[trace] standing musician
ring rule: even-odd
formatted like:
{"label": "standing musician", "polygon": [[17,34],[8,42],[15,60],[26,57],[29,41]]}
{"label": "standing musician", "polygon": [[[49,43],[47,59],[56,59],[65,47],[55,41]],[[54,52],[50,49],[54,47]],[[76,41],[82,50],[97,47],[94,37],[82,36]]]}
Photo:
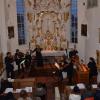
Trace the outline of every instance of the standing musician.
{"label": "standing musician", "polygon": [[97,77],[98,74],[97,69],[96,63],[94,58],[92,56],[91,58],[90,56],[88,65],[89,71],[89,82],[91,85],[91,82],[93,78],[93,77]]}
{"label": "standing musician", "polygon": [[72,59],[69,64],[66,60],[65,58],[64,60],[64,62],[63,67],[64,65],[63,70],[65,72],[67,72],[68,82],[70,84],[72,84],[72,80],[74,73],[74,61]]}
{"label": "standing musician", "polygon": [[13,72],[14,67],[13,64],[14,60],[12,54],[11,56],[11,52],[7,52],[5,59],[5,63],[6,67],[7,78],[10,78],[8,77],[13,78],[14,78],[14,70]]}
{"label": "standing musician", "polygon": [[36,47],[33,51],[32,53],[36,52],[36,63],[37,67],[43,67],[43,57],[41,51],[42,50],[39,45],[36,45]]}
{"label": "standing musician", "polygon": [[20,66],[20,64],[23,60],[24,58],[24,54],[23,53],[18,50],[20,49],[16,49],[15,58],[16,65],[18,66],[18,71],[19,73],[21,68],[20,67],[22,67],[22,69],[24,69],[23,66],[24,65]]}
{"label": "standing musician", "polygon": [[28,52],[26,52],[25,57],[25,64],[26,70],[28,68],[29,70],[30,67],[32,58],[30,53]]}

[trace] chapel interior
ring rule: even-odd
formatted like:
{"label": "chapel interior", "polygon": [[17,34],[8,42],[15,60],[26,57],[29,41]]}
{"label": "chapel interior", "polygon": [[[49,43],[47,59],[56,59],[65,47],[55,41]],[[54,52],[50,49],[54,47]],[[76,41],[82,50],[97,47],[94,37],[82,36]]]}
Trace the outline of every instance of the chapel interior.
{"label": "chapel interior", "polygon": [[[100,20],[99,22],[100,14],[100,0],[0,0],[0,59],[0,100],[82,100],[80,99],[70,99],[69,95],[73,92],[74,86],[79,87],[80,91],[80,95],[86,91],[86,85],[91,85],[92,89],[91,90],[95,95],[97,90],[100,83]],[[31,97],[31,99],[18,99],[21,95],[21,91],[26,93],[27,91],[27,96]],[[10,91],[15,99],[7,99],[7,95]],[[100,100],[98,99],[92,99],[95,100]],[[81,99],[84,100],[86,99]]]}

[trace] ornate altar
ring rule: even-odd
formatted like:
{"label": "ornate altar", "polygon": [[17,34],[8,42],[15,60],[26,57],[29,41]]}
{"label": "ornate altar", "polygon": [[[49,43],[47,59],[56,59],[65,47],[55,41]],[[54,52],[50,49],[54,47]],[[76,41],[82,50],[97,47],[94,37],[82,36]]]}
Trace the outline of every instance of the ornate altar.
{"label": "ornate altar", "polygon": [[29,41],[31,44],[31,48],[35,46],[37,44],[41,46],[44,50],[58,50],[67,48],[67,44],[68,42],[67,38],[67,34],[69,34],[70,26],[69,22],[70,8],[70,0],[25,0],[25,6],[26,8],[25,13],[27,21],[27,31],[29,34]]}

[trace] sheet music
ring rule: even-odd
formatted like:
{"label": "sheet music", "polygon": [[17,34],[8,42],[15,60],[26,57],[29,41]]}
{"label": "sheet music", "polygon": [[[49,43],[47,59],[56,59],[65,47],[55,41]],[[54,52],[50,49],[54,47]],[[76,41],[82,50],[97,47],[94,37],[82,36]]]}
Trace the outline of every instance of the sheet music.
{"label": "sheet music", "polygon": [[20,93],[22,89],[23,90],[24,90],[29,93],[30,92],[32,92],[32,87],[24,87],[26,88],[16,89],[15,93]]}
{"label": "sheet music", "polygon": [[5,92],[3,93],[7,93],[12,92],[13,94],[13,88],[6,88]]}
{"label": "sheet music", "polygon": [[85,89],[85,85],[82,83],[80,83],[76,85],[80,88],[78,89]]}
{"label": "sheet music", "polygon": [[74,86],[70,86],[70,89],[73,90]]}
{"label": "sheet music", "polygon": [[92,84],[92,88],[96,89],[97,88],[97,84]]}
{"label": "sheet music", "polygon": [[32,87],[25,87],[25,90],[28,92],[32,92]]}
{"label": "sheet music", "polygon": [[8,78],[8,82],[14,82],[14,79]]}
{"label": "sheet music", "polygon": [[20,91],[24,89],[16,89],[15,93],[19,93],[22,92]]}

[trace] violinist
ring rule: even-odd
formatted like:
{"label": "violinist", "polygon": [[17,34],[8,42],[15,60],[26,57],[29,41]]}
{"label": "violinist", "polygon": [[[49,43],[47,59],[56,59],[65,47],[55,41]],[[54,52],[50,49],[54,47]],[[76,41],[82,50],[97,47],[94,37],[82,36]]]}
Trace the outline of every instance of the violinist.
{"label": "violinist", "polygon": [[16,65],[18,66],[18,74],[20,71],[22,66],[23,71],[24,69],[22,64],[21,66],[21,62],[22,62],[24,58],[24,54],[22,52],[21,53],[19,49],[16,49],[15,58]]}

